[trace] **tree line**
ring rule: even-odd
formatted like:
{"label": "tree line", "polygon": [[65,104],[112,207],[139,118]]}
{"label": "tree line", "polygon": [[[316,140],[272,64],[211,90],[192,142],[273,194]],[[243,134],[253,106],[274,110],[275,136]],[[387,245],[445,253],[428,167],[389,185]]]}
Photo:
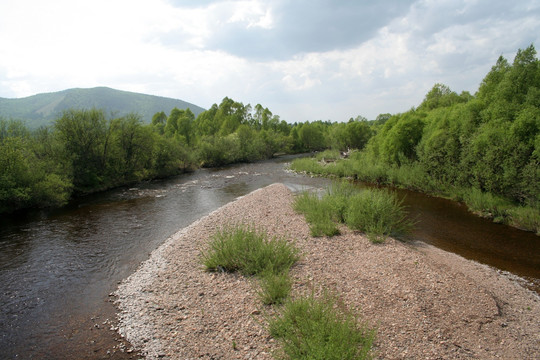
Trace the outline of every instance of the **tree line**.
{"label": "tree line", "polygon": [[[225,97],[220,104],[216,104],[196,117],[191,110],[174,108],[169,114],[161,112],[155,114],[150,124],[144,124],[138,113],[119,117],[109,116],[102,109],[69,109],[57,118],[52,125],[30,131],[22,121],[0,119],[0,214],[26,208],[63,206],[74,196],[103,190],[144,180],[170,176],[202,167],[214,167],[240,162],[250,162],[270,158],[278,154],[295,153],[317,150],[325,147],[324,134],[330,126],[329,122],[300,123],[288,124],[259,103],[253,108]],[[348,143],[354,136],[351,126],[340,134],[343,143]]]}

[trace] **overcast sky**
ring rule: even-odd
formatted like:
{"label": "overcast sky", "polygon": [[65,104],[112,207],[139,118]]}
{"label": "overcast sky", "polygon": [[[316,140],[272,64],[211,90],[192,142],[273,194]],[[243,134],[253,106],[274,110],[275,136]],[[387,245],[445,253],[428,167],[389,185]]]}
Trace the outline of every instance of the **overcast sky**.
{"label": "overcast sky", "polygon": [[261,104],[288,122],[315,120],[345,121],[360,114],[372,120],[380,113],[398,113],[417,106],[435,83],[444,83],[458,93],[465,90],[473,92],[501,54],[511,61],[517,50],[533,44],[539,51],[540,17],[540,0],[477,0],[417,1],[409,0],[351,1],[295,0],[235,1],[205,0],[1,0],[0,5],[0,97],[15,98],[79,87],[109,86],[113,88],[181,99],[208,108],[226,96],[246,104]]}

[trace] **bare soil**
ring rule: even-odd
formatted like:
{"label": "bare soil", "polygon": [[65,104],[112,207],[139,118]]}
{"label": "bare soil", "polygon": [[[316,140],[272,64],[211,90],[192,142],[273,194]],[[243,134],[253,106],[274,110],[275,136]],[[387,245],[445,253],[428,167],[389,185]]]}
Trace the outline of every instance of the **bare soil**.
{"label": "bare soil", "polygon": [[230,203],[175,234],[151,255],[116,291],[120,334],[149,359],[271,359],[279,344],[268,334],[265,316],[271,316],[273,309],[262,305],[257,294],[257,280],[235,274],[206,272],[200,262],[200,253],[207,245],[210,237],[225,224],[238,223],[254,224],[272,235],[283,236],[295,242],[304,255],[291,272],[294,281],[293,295],[328,290],[339,296],[344,305],[359,312],[363,321],[377,332],[373,354],[376,359],[540,359],[540,298],[517,281],[493,269],[422,243],[406,243],[391,239],[382,244],[372,244],[364,235],[342,228],[342,235],[330,238],[312,238],[303,216],[292,210],[293,193],[283,184],[274,184]]}

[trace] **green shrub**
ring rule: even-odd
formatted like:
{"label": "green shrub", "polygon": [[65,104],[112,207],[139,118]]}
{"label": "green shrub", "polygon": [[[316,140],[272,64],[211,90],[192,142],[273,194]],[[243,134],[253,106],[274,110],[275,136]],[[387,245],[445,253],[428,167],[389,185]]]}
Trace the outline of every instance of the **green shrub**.
{"label": "green shrub", "polygon": [[401,202],[397,199],[396,195],[387,191],[378,189],[363,189],[351,198],[345,216],[345,221],[348,227],[354,230],[359,230],[365,232],[373,242],[379,242],[384,239],[384,235],[396,235],[407,230],[410,224],[405,218],[406,214]]}
{"label": "green shrub", "polygon": [[312,295],[287,302],[276,317],[269,319],[269,326],[270,334],[281,342],[283,346],[282,350],[286,358],[293,359],[316,359],[327,360],[338,359],[342,360],[355,359],[370,359],[370,352],[374,337],[374,332],[359,326],[358,316],[354,313],[338,307],[335,299],[327,295],[321,298],[316,298]]}

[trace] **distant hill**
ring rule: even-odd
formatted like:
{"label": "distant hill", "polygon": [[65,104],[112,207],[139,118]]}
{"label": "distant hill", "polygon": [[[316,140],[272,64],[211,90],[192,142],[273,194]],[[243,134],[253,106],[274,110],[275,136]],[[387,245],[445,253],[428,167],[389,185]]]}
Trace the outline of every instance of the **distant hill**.
{"label": "distant hill", "polygon": [[37,128],[43,125],[49,125],[62,114],[64,110],[72,108],[78,109],[87,108],[93,108],[104,109],[107,115],[122,116],[132,112],[140,115],[143,121],[149,123],[155,113],[163,111],[168,115],[173,108],[185,109],[189,108],[196,116],[206,109],[181,100],[112,89],[106,87],[86,88],[88,89],[78,88],[49,93],[44,93],[22,98],[14,99],[0,98],[0,118],[23,120],[29,128]]}

